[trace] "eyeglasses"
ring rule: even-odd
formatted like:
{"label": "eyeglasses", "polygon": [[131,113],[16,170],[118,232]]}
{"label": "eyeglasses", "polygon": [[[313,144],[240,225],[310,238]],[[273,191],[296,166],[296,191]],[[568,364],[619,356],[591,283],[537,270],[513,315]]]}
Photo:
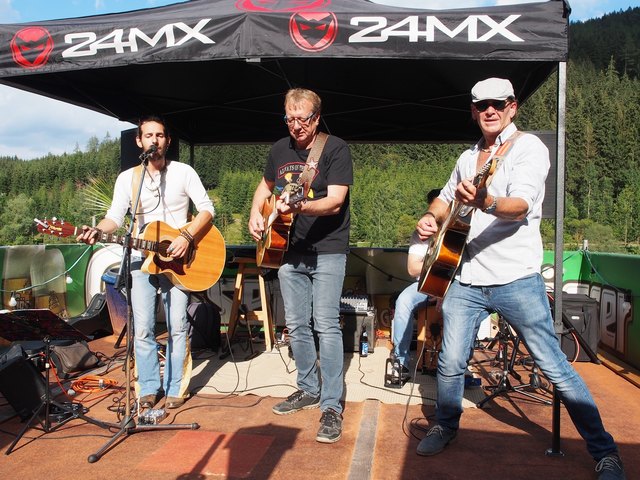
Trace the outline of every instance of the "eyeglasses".
{"label": "eyeglasses", "polygon": [[487,110],[491,106],[497,111],[502,111],[512,102],[509,100],[482,100],[473,104],[479,112],[483,112]]}
{"label": "eyeglasses", "polygon": [[292,126],[294,125],[296,121],[302,126],[308,126],[313,118],[316,114],[316,112],[311,112],[307,117],[303,118],[291,117],[287,117],[286,115],[283,117],[284,121],[287,125]]}

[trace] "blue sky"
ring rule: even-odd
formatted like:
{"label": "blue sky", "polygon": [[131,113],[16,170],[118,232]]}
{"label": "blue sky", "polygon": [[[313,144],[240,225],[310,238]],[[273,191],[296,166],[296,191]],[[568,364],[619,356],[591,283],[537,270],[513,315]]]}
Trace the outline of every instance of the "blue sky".
{"label": "blue sky", "polygon": [[[132,126],[101,114],[12,88],[0,85],[0,110],[6,114],[0,116],[0,156],[17,156],[23,159],[42,157],[48,153],[59,154],[73,151],[77,147],[84,150],[89,139],[94,136],[101,140],[108,134],[113,138],[119,137],[119,132]],[[0,24],[17,23],[103,14],[155,7],[181,2],[177,0],[0,0]],[[640,6],[640,0],[568,0],[572,8],[571,21],[582,21],[612,12]],[[443,0],[369,0],[378,3],[416,8],[451,8],[452,3],[460,7],[523,3],[540,0]],[[37,111],[38,130],[33,129]]]}

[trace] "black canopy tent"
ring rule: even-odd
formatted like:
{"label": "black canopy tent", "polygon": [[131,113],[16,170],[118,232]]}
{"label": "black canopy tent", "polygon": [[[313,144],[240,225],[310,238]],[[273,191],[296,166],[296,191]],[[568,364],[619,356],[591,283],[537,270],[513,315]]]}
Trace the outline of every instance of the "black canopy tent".
{"label": "black canopy tent", "polygon": [[272,142],[286,133],[281,121],[283,93],[291,86],[304,86],[317,90],[323,99],[325,128],[349,141],[416,142],[470,141],[478,137],[476,126],[469,121],[469,90],[475,81],[492,75],[511,78],[520,101],[526,100],[567,55],[567,4],[558,0],[522,5],[434,11],[396,8],[360,0],[283,0],[268,2],[256,0],[195,0],[186,3],[126,13],[0,26],[0,83],[79,105],[133,123],[142,112],[162,113],[175,136],[191,144]]}
{"label": "black canopy tent", "polygon": [[[324,129],[351,142],[440,142],[473,141],[479,136],[469,117],[469,90],[476,81],[493,75],[511,79],[520,102],[525,101],[557,68],[558,76],[555,272],[562,272],[564,193],[566,63],[568,55],[569,6],[567,0],[553,0],[519,5],[443,10],[397,8],[361,0],[196,0],[185,3],[125,13],[0,26],[0,83],[74,104],[134,123],[143,112],[163,114],[175,137],[192,144],[272,142],[287,133],[282,122],[284,91],[295,85],[314,89],[322,96]],[[562,301],[560,294],[553,306],[557,325],[561,329]],[[555,276],[555,291],[562,291],[562,274]],[[554,435],[554,453],[559,449],[559,437]],[[556,408],[554,424],[560,419]]]}

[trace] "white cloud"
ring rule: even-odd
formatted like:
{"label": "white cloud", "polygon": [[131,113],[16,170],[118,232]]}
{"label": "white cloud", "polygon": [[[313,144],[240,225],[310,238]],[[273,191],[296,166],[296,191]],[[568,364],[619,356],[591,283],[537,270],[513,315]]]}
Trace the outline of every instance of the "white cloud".
{"label": "white cloud", "polygon": [[12,6],[12,0],[0,0],[0,17],[3,22],[9,23],[20,22],[20,15],[18,11]]}
{"label": "white cloud", "polygon": [[0,118],[0,156],[16,156],[22,159],[31,159],[44,156],[50,153],[58,155],[66,152],[71,153],[78,147],[83,151],[89,139],[94,136],[100,140],[104,139],[107,133],[113,138],[119,138],[121,131],[133,127],[133,125],[89,110],[6,86],[0,86],[0,111],[5,112]]}

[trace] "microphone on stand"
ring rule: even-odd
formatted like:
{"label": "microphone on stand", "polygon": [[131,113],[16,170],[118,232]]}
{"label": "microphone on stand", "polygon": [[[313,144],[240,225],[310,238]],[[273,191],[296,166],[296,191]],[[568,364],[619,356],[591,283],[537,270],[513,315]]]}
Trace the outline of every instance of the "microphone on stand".
{"label": "microphone on stand", "polygon": [[139,159],[145,164],[143,165],[147,165],[149,159],[158,149],[159,148],[155,145],[151,145],[148,149],[139,156]]}

